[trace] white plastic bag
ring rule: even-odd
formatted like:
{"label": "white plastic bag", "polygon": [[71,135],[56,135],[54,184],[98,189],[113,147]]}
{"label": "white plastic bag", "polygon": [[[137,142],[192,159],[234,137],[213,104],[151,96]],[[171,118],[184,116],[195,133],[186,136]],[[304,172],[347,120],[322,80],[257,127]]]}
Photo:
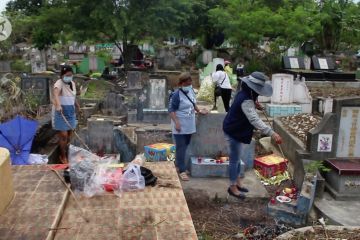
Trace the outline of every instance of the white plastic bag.
{"label": "white plastic bag", "polygon": [[47,164],[48,162],[48,157],[47,155],[35,154],[30,154],[28,159],[28,163],[32,165],[43,164]]}
{"label": "white plastic bag", "polygon": [[130,163],[127,168],[122,177],[122,183],[120,189],[120,191],[115,190],[114,192],[116,195],[120,195],[122,191],[131,191],[140,190],[145,188],[145,180],[143,176],[141,174],[140,165],[136,164]]}

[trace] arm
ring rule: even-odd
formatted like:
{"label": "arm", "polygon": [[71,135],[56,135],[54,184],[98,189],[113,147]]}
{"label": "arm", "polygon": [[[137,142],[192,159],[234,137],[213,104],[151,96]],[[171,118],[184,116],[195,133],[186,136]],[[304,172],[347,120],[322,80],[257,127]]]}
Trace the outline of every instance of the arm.
{"label": "arm", "polygon": [[272,137],[275,141],[276,143],[280,144],[282,141],[281,137],[262,121],[258,115],[255,109],[255,105],[253,101],[251,100],[246,100],[242,103],[241,107],[245,115],[251,124],[257,129],[261,131],[261,133]]}
{"label": "arm", "polygon": [[177,92],[175,92],[170,98],[168,111],[171,119],[174,121],[175,125],[175,129],[179,132],[181,131],[181,128],[180,123],[178,119],[176,114],[176,110],[178,109],[180,104],[180,100],[179,93]]}
{"label": "arm", "polygon": [[56,111],[60,111],[62,110],[59,97],[60,95],[60,89],[57,87],[56,86],[53,90],[53,103]]}

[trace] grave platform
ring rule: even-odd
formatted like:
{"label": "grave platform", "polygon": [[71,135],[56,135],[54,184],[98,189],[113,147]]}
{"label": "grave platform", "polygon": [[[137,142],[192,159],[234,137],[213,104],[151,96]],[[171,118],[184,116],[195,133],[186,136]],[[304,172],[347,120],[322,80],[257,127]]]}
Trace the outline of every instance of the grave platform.
{"label": "grave platform", "polygon": [[326,183],[326,187],[330,194],[337,200],[360,200],[360,161],[359,157],[354,159],[329,159],[325,162],[327,167],[331,169],[330,171],[325,174]]}
{"label": "grave platform", "polygon": [[145,166],[152,170],[158,181],[156,187],[146,187],[143,191],[127,192],[120,197],[110,193],[91,198],[77,197],[89,220],[88,224],[82,219],[73,199],[69,197],[69,193],[54,173],[49,170],[47,166],[12,166],[14,182],[15,196],[10,205],[0,217],[0,239],[55,239],[60,240],[105,239],[109,240],[116,239],[182,239],[186,240],[197,239],[196,233],[188,207],[173,162],[160,162],[158,163],[146,163]]}

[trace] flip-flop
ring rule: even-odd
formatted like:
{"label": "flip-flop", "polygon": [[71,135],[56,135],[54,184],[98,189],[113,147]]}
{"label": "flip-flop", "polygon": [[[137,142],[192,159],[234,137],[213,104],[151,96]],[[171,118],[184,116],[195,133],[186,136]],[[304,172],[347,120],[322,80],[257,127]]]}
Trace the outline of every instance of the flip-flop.
{"label": "flip-flop", "polygon": [[179,174],[180,179],[183,181],[189,181],[189,178],[186,172],[183,172]]}

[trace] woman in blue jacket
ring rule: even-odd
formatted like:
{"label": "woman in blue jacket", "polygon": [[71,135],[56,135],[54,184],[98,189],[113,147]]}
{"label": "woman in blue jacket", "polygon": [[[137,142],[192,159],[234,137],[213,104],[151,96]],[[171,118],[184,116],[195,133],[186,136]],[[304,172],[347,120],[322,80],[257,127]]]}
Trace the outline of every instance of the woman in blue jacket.
{"label": "woman in blue jacket", "polygon": [[282,141],[281,137],[276,133],[259,118],[255,108],[255,104],[259,95],[271,97],[272,93],[272,87],[268,82],[268,77],[260,72],[254,72],[242,79],[242,89],[236,96],[223,122],[223,130],[230,146],[230,156],[229,171],[230,185],[228,189],[228,194],[243,200],[246,196],[242,193],[249,190],[241,185],[241,178],[239,177],[240,169],[240,155],[243,144],[250,144],[253,134],[253,130],[256,128],[262,132],[262,134],[272,137],[276,143],[280,144]]}

